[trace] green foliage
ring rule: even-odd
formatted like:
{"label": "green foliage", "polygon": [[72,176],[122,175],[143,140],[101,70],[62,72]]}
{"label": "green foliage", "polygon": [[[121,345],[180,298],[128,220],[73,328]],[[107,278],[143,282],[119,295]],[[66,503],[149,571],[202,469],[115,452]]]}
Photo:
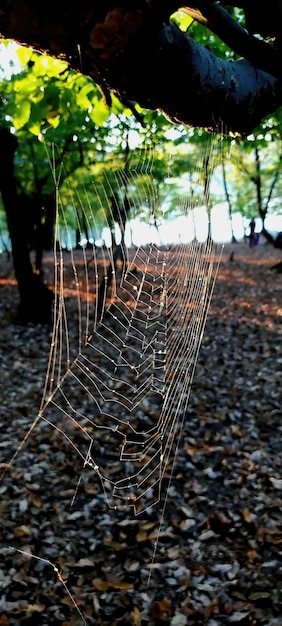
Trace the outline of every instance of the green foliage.
{"label": "green foliage", "polygon": [[29,132],[38,137],[46,135],[49,130],[65,124],[73,125],[73,115],[77,119],[77,111],[81,113],[80,117],[88,115],[89,119],[97,126],[102,126],[109,115],[110,111],[101,93],[89,77],[70,71],[66,62],[36,53],[27,48],[19,47],[17,52],[20,61],[23,65],[23,70],[13,75],[10,80],[2,81],[0,88],[0,94],[2,105],[2,122],[4,112],[4,119],[9,122],[18,131]]}
{"label": "green foliage", "polygon": [[[235,54],[233,50],[227,46],[224,42],[207,28],[199,24],[195,19],[191,24],[189,28],[189,35],[196,41],[201,44],[209,47],[213,51],[215,55],[222,58],[229,59],[234,58]],[[240,24],[244,27],[245,23],[244,12],[242,9],[238,9],[237,7],[225,6],[225,10],[234,18],[236,22]]]}
{"label": "green foliage", "polygon": [[[18,48],[18,59],[22,68],[0,83],[0,125],[11,127],[19,140],[15,163],[19,191],[32,197],[54,193],[54,179],[64,192],[62,196],[70,223],[74,222],[76,206],[83,206],[87,217],[92,209],[99,228],[107,217],[110,223],[111,196],[119,191],[121,200],[126,195],[130,198],[138,196],[140,217],[149,197],[156,216],[169,216],[177,212],[185,196],[194,207],[203,203],[204,195],[211,205],[222,200],[224,195],[214,195],[211,183],[214,176],[218,178],[223,150],[218,148],[218,139],[213,152],[213,136],[204,131],[180,126],[176,127],[156,111],[145,111],[136,106],[136,116],[113,95],[110,110],[102,94],[90,78],[69,70],[65,62],[32,52],[29,48]],[[261,174],[266,182],[278,166],[277,156],[280,152],[282,109],[274,116],[270,116],[253,136],[243,141],[224,139],[224,151],[232,143],[228,160],[227,175],[230,194],[236,209],[253,216],[257,201],[253,183],[254,149],[257,145],[262,153],[263,170]],[[190,28],[197,34],[197,29],[203,29],[183,13],[174,16],[183,29]],[[207,42],[219,47],[222,55],[229,54],[225,46],[206,31]],[[277,181],[275,199],[281,192],[281,184]],[[263,193],[267,196],[267,182]]]}
{"label": "green foliage", "polygon": [[227,173],[232,195],[236,204],[236,209],[249,218],[255,216],[261,216],[265,213],[276,212],[278,206],[280,206],[280,200],[282,192],[281,176],[280,175],[282,163],[282,146],[280,137],[277,136],[276,129],[274,135],[260,132],[256,135],[252,135],[244,141],[233,140],[230,147],[231,157]]}

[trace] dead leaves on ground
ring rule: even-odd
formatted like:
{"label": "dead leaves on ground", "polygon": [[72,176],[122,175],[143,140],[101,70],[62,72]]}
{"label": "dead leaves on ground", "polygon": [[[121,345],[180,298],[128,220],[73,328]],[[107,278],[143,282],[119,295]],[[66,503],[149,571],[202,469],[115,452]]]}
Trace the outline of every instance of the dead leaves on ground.
{"label": "dead leaves on ground", "polygon": [[[39,626],[82,626],[81,611],[87,624],[98,626],[217,626],[281,626],[282,602],[282,524],[281,315],[281,277],[267,274],[267,259],[261,264],[258,249],[252,254],[241,246],[236,248],[233,262],[229,264],[230,250],[226,250],[215,290],[175,465],[173,479],[169,485],[165,517],[160,526],[158,506],[149,510],[140,518],[133,518],[124,511],[109,511],[98,478],[74,461],[73,450],[50,428],[40,425],[1,484],[0,613],[0,626],[28,624]],[[3,355],[10,354],[3,369],[5,392],[3,396],[1,423],[1,461],[3,469],[16,445],[28,428],[35,403],[34,389],[38,390],[38,400],[45,374],[47,337],[42,337],[42,329],[13,329],[7,325],[2,328]],[[24,356],[24,376],[12,366],[22,352]],[[35,556],[24,556],[18,549]]]}

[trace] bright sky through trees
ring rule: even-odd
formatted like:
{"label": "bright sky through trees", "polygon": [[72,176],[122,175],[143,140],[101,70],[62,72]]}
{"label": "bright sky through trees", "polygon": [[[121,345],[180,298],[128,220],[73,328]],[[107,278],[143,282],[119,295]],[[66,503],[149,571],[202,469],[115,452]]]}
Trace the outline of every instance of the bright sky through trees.
{"label": "bright sky through trees", "polygon": [[14,42],[9,42],[8,44],[0,43],[0,79],[4,78],[8,78],[14,73],[20,71],[21,67],[18,57],[16,52],[19,46]]}
{"label": "bright sky through trees", "polygon": [[[212,219],[212,234],[215,241],[226,242],[231,240],[231,228],[226,204],[222,202],[213,208],[211,213]],[[8,78],[14,73],[21,71],[21,65],[17,53],[18,44],[12,42],[0,43],[0,79]],[[200,241],[205,238],[207,230],[207,218],[204,211],[199,207],[194,213],[193,219],[189,218],[187,222],[187,240],[192,240],[195,235]],[[163,243],[170,243],[172,238],[177,242],[179,230],[183,227],[177,219],[162,225],[160,231]],[[234,206],[233,225],[234,236],[239,239],[243,239],[244,233],[248,233],[248,219],[243,220],[242,216],[237,212]],[[144,224],[140,229],[140,224],[136,229],[132,224],[132,240],[136,243],[141,243],[140,237],[143,243],[146,238],[152,236],[152,228]],[[269,231],[278,232],[282,229],[281,217],[271,215],[267,218]],[[140,136],[136,130],[131,130],[129,140],[131,150],[140,143]],[[221,181],[217,180],[217,175],[211,184],[212,192],[215,196],[222,195]],[[167,133],[167,138],[171,140],[179,140],[181,134],[174,126]],[[257,229],[260,230],[259,220],[257,220]],[[138,241],[134,241],[137,237]]]}

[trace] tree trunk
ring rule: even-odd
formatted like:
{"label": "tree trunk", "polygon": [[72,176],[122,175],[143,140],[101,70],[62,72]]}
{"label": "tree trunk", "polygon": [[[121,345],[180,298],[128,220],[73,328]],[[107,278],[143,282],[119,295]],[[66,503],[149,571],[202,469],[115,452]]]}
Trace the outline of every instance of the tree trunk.
{"label": "tree trunk", "polygon": [[223,181],[223,185],[225,193],[226,200],[228,207],[228,211],[231,230],[231,239],[232,243],[237,243],[236,237],[235,237],[234,233],[232,217],[232,205],[228,188],[226,174],[226,170],[225,166],[224,155],[222,155],[222,167]]}
{"label": "tree trunk", "polygon": [[11,241],[13,262],[20,298],[20,302],[16,318],[19,321],[23,323],[31,322],[38,323],[50,323],[53,297],[51,292],[42,281],[39,275],[35,274],[32,267],[29,251],[29,244],[28,221],[24,206],[21,205],[20,198],[17,193],[14,175],[14,155],[17,145],[17,141],[13,135],[6,129],[0,129],[0,189],[7,218],[7,222]]}
{"label": "tree trunk", "polygon": [[257,210],[260,217],[262,221],[262,233],[268,242],[272,244],[275,248],[282,249],[282,233],[279,233],[275,238],[265,227],[265,219],[267,214],[269,202],[270,202],[275,185],[278,179],[282,160],[282,155],[280,155],[279,163],[279,167],[275,173],[269,189],[268,197],[266,202],[263,206],[262,195],[261,165],[260,153],[257,146],[255,149],[255,157],[256,175],[252,178],[256,188],[256,198]]}
{"label": "tree trunk", "polygon": [[207,154],[203,159],[203,197],[206,208],[208,215],[208,232],[207,237],[209,241],[212,241],[211,220],[210,194],[210,188],[211,178],[213,171],[214,165],[211,159],[211,155]]}

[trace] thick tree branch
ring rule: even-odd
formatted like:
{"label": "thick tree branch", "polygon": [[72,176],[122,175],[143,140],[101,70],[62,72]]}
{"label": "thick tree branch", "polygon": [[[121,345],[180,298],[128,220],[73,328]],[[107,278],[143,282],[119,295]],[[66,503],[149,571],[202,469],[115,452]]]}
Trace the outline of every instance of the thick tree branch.
{"label": "thick tree branch", "polygon": [[[172,23],[159,21],[153,17],[150,8],[151,0],[101,0],[97,2],[86,0],[78,5],[71,5],[65,0],[36,3],[32,0],[5,0],[0,18],[0,31],[4,37],[11,38],[53,55],[65,58],[73,68],[91,76],[103,90],[111,89],[123,100],[137,102],[145,108],[158,109],[174,121],[195,126],[207,127],[216,131],[250,133],[265,116],[275,111],[282,103],[281,82],[270,74],[259,70],[246,60],[230,62],[218,58],[208,49],[198,44],[183,33]],[[215,8],[214,3],[207,0],[201,4]],[[215,20],[221,30],[224,25],[217,16]]]}
{"label": "thick tree branch", "polygon": [[[231,17],[230,14],[217,3],[212,0],[199,0],[187,3],[179,0],[168,0],[163,2],[159,9],[159,14],[161,18],[162,14],[167,19],[174,12],[180,8],[186,12],[194,19],[211,30],[215,34],[232,50],[240,56],[250,61],[256,68],[267,72],[281,79],[281,61],[279,51],[273,47],[273,45],[255,37],[251,34]],[[160,4],[160,0],[151,3],[155,13]],[[233,2],[234,7],[245,3]]]}
{"label": "thick tree branch", "polygon": [[[237,54],[248,60],[256,67],[277,77],[281,77],[281,61],[280,56],[277,51],[269,44],[251,35],[239,24],[218,4],[206,2],[206,3],[201,2],[203,15],[207,20],[207,25],[219,38]],[[190,12],[188,7],[187,11]]]}
{"label": "thick tree branch", "polygon": [[233,62],[217,58],[212,51],[198,44],[193,40],[185,36],[175,25],[170,23],[162,25],[158,32],[145,31],[137,42],[130,42],[129,47],[113,58],[96,65],[95,49],[87,51],[94,62],[89,72],[95,80],[99,79],[99,71],[107,82],[120,98],[129,97],[146,108],[159,109],[173,121],[196,126],[206,127],[219,131],[230,131],[242,133],[249,133],[258,125],[262,118],[275,110],[282,102],[282,94],[281,85],[278,80],[266,73],[259,71],[248,62],[244,60]]}

